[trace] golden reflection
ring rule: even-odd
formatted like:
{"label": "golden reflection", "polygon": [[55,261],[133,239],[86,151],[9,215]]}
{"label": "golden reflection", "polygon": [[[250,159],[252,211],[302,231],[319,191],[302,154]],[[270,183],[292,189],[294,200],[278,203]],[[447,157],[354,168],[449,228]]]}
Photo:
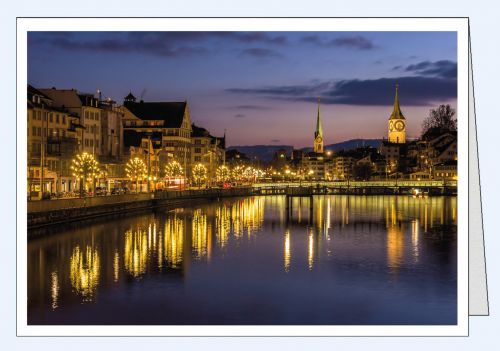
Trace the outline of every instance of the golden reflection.
{"label": "golden reflection", "polygon": [[230,213],[227,206],[223,205],[216,209],[216,236],[217,242],[221,248],[224,248],[227,244],[230,231]]}
{"label": "golden reflection", "polygon": [[309,270],[312,270],[314,262],[314,237],[312,228],[309,228],[308,245],[308,266]]}
{"label": "golden reflection", "polygon": [[413,255],[415,262],[418,262],[419,254],[419,221],[420,220],[416,219],[412,221],[412,241]]}
{"label": "golden reflection", "polygon": [[387,252],[388,266],[394,271],[398,269],[401,265],[403,260],[404,250],[404,241],[403,230],[402,226],[394,225],[387,228]]}
{"label": "golden reflection", "polygon": [[195,258],[200,259],[207,255],[207,219],[206,215],[200,209],[196,209],[193,214],[192,225],[192,244]]}
{"label": "golden reflection", "polygon": [[113,269],[114,275],[113,273],[114,278],[114,282],[118,282],[119,278],[119,255],[118,251],[116,251],[114,256],[113,263]]}
{"label": "golden reflection", "polygon": [[147,264],[148,256],[148,233],[144,230],[138,229],[137,231],[129,230],[125,233],[125,240],[124,263],[126,269],[132,276],[137,277],[144,273],[145,273]]}
{"label": "golden reflection", "polygon": [[184,222],[176,216],[170,218],[168,217],[165,223],[164,238],[164,253],[168,266],[175,268],[181,266],[183,258],[184,230]]}
{"label": "golden reflection", "polygon": [[99,283],[100,269],[100,259],[98,251],[94,248],[88,245],[83,252],[78,245],[73,250],[70,260],[70,279],[73,289],[78,293],[83,296],[85,301],[91,301]]}
{"label": "golden reflection", "polygon": [[58,276],[56,271],[55,271],[51,273],[51,294],[52,302],[51,306],[54,311],[58,306],[58,302],[59,290],[60,288],[59,283]]}
{"label": "golden reflection", "polygon": [[241,200],[234,203],[231,208],[231,217],[233,229],[233,233],[236,238],[241,237],[245,232],[249,238],[262,224],[264,217],[264,209],[265,197],[253,197]]}
{"label": "golden reflection", "polygon": [[287,229],[285,233],[284,252],[284,269],[288,274],[290,267],[291,252],[290,249],[290,231],[288,230]]}

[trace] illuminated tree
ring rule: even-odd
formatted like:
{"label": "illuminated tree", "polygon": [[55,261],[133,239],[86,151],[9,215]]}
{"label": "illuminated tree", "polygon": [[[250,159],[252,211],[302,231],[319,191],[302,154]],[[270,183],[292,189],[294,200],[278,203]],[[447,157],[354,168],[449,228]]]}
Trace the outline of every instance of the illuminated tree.
{"label": "illuminated tree", "polygon": [[84,196],[83,195],[84,185],[87,182],[93,182],[100,172],[99,165],[95,159],[93,155],[86,152],[77,155],[72,161],[71,169],[75,178],[80,181],[80,197]]}
{"label": "illuminated tree", "polygon": [[201,185],[205,180],[207,176],[207,170],[205,166],[203,164],[199,163],[193,168],[192,175],[193,175],[193,179],[196,185],[201,186]]}
{"label": "illuminated tree", "polygon": [[166,177],[171,178],[178,178],[183,176],[183,169],[179,162],[175,161],[170,161],[165,167],[165,173]]}
{"label": "illuminated tree", "polygon": [[243,175],[245,169],[241,166],[237,166],[233,168],[232,173],[232,178],[236,181],[238,181],[242,179]]}
{"label": "illuminated tree", "polygon": [[228,167],[224,165],[221,166],[216,169],[216,176],[218,181],[221,182],[225,182],[229,180],[230,178],[231,173]]}
{"label": "illuminated tree", "polygon": [[136,187],[136,192],[137,194],[138,190],[139,181],[147,178],[147,167],[144,162],[143,160],[138,157],[135,157],[130,159],[126,166],[126,171],[127,175],[130,180],[135,181]]}

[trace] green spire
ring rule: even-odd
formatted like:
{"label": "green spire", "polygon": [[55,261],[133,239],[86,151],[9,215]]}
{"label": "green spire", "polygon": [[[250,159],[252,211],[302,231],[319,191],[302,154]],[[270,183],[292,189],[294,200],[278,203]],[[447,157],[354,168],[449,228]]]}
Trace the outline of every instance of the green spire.
{"label": "green spire", "polygon": [[318,103],[317,118],[316,129],[315,133],[315,137],[320,136],[322,137],[323,136],[323,132],[321,123],[320,110],[320,99],[318,96]]}
{"label": "green spire", "polygon": [[399,98],[398,94],[399,84],[396,84],[396,89],[395,98],[394,102],[393,111],[390,117],[390,119],[405,119],[405,118],[401,111],[399,102]]}

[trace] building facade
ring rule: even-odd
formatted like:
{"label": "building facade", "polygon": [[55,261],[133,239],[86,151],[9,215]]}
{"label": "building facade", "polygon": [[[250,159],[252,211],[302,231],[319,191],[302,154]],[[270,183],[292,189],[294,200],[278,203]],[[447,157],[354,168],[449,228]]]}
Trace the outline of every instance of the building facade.
{"label": "building facade", "polygon": [[27,162],[28,170],[28,194],[30,198],[40,198],[44,192],[50,194],[73,191],[76,185],[72,176],[71,161],[78,152],[79,144],[78,132],[82,129],[79,123],[79,117],[65,109],[56,106],[51,98],[36,88],[28,84],[27,93],[27,142],[28,158]]}
{"label": "building facade", "polygon": [[[189,109],[187,102],[146,102],[142,101],[136,102],[136,99],[131,92],[124,100],[121,110],[123,114],[123,130],[125,139],[130,139],[132,135],[139,135],[143,139],[147,139],[153,135],[160,136],[161,149],[173,159],[181,164],[186,174],[190,174],[191,168],[191,149],[192,145],[191,134],[192,130]],[[125,148],[132,146],[125,143]]]}

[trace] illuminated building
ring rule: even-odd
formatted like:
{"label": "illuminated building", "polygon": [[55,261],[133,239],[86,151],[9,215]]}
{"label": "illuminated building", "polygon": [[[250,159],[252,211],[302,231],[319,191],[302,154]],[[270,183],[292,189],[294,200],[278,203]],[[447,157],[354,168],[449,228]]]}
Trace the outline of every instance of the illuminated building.
{"label": "illuminated building", "polygon": [[159,170],[171,158],[179,162],[189,175],[190,170],[191,150],[191,132],[192,130],[189,109],[187,102],[145,102],[141,100],[137,102],[135,96],[130,92],[124,99],[123,105],[121,108],[124,115],[123,119],[123,123],[125,143],[125,148],[138,145],[127,144],[128,139],[134,140],[136,144],[141,144],[145,140],[154,143],[153,147],[157,150],[159,159],[165,159],[158,166]]}
{"label": "illuminated building", "polygon": [[206,167],[207,171],[207,177],[210,183],[215,179],[217,168],[225,162],[225,136],[221,138],[212,136],[206,129],[192,124],[192,135],[191,133],[192,143],[191,160],[192,164],[198,164],[200,163]]}
{"label": "illuminated building", "polygon": [[72,159],[78,151],[79,145],[79,135],[82,129],[80,125],[78,116],[61,106],[57,106],[51,97],[28,84],[27,93],[27,138],[28,194],[31,199],[41,198],[41,182],[43,182],[43,191],[53,193],[73,190],[76,185],[73,179],[70,168]]}
{"label": "illuminated building", "polygon": [[300,178],[312,180],[329,180],[333,178],[333,174],[332,151],[324,153],[324,139],[320,113],[319,100],[318,98],[318,104],[316,120],[316,128],[314,134],[313,152],[306,153],[302,158],[300,168]]}
{"label": "illuminated building", "polygon": [[406,143],[406,120],[404,116],[401,111],[399,101],[398,91],[399,87],[396,84],[396,90],[393,108],[393,112],[391,114],[388,121],[388,141],[391,143],[402,144]]}

